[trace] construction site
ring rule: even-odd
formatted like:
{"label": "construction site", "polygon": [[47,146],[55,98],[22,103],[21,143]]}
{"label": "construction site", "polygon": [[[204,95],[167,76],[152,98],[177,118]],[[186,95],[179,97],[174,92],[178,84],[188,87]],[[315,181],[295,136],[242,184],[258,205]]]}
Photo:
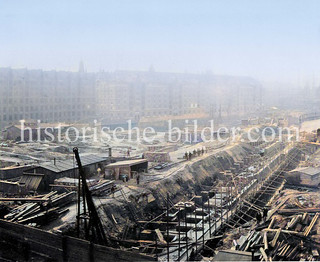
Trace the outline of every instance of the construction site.
{"label": "construction site", "polygon": [[[247,261],[318,260],[320,249],[319,215],[320,203],[319,130],[310,128],[307,120],[299,139],[283,140],[278,132],[282,119],[271,125],[277,135],[268,142],[258,139],[253,142],[249,139],[248,130],[261,128],[265,124],[247,123],[233,138],[227,133],[218,134],[224,138],[224,142],[218,141],[186,143],[168,143],[166,132],[157,132],[155,142],[133,143],[126,138],[121,144],[98,145],[93,141],[70,144],[42,142],[18,143],[4,139],[1,145],[0,194],[0,257],[5,261]],[[260,123],[267,121],[260,119]]]}
{"label": "construction site", "polygon": [[119,0],[0,1],[0,262],[111,262],[266,261],[320,261],[320,29],[320,0],[223,0],[173,1]]}

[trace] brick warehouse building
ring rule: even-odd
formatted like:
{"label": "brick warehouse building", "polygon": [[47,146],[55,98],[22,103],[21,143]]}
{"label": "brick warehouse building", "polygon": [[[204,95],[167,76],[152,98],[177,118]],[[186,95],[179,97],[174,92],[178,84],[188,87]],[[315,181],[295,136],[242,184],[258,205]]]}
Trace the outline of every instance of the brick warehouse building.
{"label": "brick warehouse building", "polygon": [[0,122],[1,128],[10,124],[17,124],[19,120],[39,120],[46,122],[66,121],[64,122],[103,120],[107,123],[118,122],[124,122],[129,119],[137,121],[142,117],[173,116],[203,112],[212,115],[222,112],[222,114],[243,114],[256,111],[261,105],[262,88],[259,82],[249,77],[236,77],[218,76],[210,74],[180,74],[172,73],[125,71],[90,73],[86,73],[81,63],[78,72],[32,70],[22,69],[0,68]]}

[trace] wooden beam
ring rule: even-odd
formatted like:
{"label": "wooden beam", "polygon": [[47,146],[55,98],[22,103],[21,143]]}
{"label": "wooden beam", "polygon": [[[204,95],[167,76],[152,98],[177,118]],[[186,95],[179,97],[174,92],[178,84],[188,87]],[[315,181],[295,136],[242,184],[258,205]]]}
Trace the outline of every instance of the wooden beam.
{"label": "wooden beam", "polygon": [[267,234],[266,230],[263,234],[264,249],[264,250],[268,250],[269,249],[268,246]]}
{"label": "wooden beam", "polygon": [[260,249],[259,249],[265,261],[268,261],[268,257],[265,251],[261,246]]}
{"label": "wooden beam", "polygon": [[297,209],[296,208],[294,209],[281,209],[277,211],[277,213],[282,214],[288,214],[305,213],[315,213],[320,212],[320,208],[307,208],[299,209],[301,208]]}
{"label": "wooden beam", "polygon": [[276,244],[281,232],[281,229],[280,228],[276,230],[276,233],[274,238],[271,243],[271,246],[274,247],[275,247]]}
{"label": "wooden beam", "polygon": [[46,198],[0,198],[0,203],[1,201],[4,202],[14,201],[29,202],[44,202],[50,200]]}

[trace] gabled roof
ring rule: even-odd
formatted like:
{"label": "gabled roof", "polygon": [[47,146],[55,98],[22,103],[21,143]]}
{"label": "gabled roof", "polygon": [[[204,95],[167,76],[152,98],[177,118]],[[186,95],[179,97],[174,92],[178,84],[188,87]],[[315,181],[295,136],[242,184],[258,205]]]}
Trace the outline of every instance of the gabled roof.
{"label": "gabled roof", "polygon": [[[40,165],[42,168],[58,173],[77,168],[77,163],[71,159],[71,160],[58,161],[58,160],[55,161],[55,165],[52,161],[49,163],[45,163]],[[104,158],[94,155],[87,155],[85,156],[80,156],[82,166],[85,166],[102,162],[106,160],[106,158]]]}
{"label": "gabled roof", "polygon": [[133,159],[134,160],[117,161],[119,162],[112,163],[106,166],[107,168],[122,167],[127,166],[131,166],[143,163],[147,163],[148,162],[147,159]]}

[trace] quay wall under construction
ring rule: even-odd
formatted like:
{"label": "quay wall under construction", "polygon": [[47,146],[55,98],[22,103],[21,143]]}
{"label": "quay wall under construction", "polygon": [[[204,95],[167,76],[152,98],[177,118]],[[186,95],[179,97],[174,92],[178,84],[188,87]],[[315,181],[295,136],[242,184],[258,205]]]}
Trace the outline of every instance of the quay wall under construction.
{"label": "quay wall under construction", "polygon": [[[152,219],[163,212],[166,206],[166,197],[169,196],[171,206],[180,201],[187,201],[192,195],[199,194],[201,190],[209,190],[219,183],[219,181],[225,179],[225,171],[233,169],[235,164],[241,162],[245,162],[249,167],[254,155],[258,158],[258,149],[246,143],[240,143],[226,148],[216,153],[209,154],[197,160],[190,161],[183,168],[171,175],[158,181],[148,183],[142,192],[135,192],[134,197],[131,197],[131,203],[121,199],[116,199],[100,206],[100,213],[103,217],[104,224],[109,232],[117,234],[123,231],[123,228],[129,225],[134,225],[137,220],[148,220]],[[259,165],[255,174],[259,174],[260,181],[276,168],[284,159],[284,155],[279,153],[282,149],[284,153],[287,153],[284,149],[285,145],[279,146],[279,143],[274,150],[263,160],[256,159],[254,164]],[[300,160],[300,154],[296,154],[294,158],[289,160],[293,163],[298,164]],[[293,144],[290,150],[297,150]]]}
{"label": "quay wall under construction", "polygon": [[[260,166],[259,172],[252,172],[261,176],[266,176],[276,170],[278,166],[283,164],[282,161],[288,163],[288,158],[283,155],[291,156],[289,168],[293,168],[299,163],[302,153],[315,152],[315,147],[305,147],[303,151],[294,145],[286,152],[287,146],[282,152],[278,150],[263,160],[259,161],[259,150],[248,144],[244,143],[227,147],[222,150],[208,154],[188,162],[180,169],[166,178],[146,184],[142,193],[137,190],[134,198],[129,201],[118,199],[109,200],[99,206],[99,213],[109,235],[122,234],[126,226],[130,224],[135,225],[137,220],[147,220],[162,212],[166,204],[166,195],[169,194],[171,203],[188,200],[191,194],[198,194],[202,189],[210,189],[226,177],[224,171],[232,169],[238,162],[246,162],[247,167],[253,164]],[[0,220],[0,257],[22,261],[28,261],[36,255],[56,261],[104,261],[108,260],[127,261],[137,260],[142,261],[153,261],[155,257],[127,251],[96,245],[87,241],[60,234],[56,234],[11,222]],[[142,200],[145,196],[152,201]],[[255,161],[253,155],[257,156]]]}

